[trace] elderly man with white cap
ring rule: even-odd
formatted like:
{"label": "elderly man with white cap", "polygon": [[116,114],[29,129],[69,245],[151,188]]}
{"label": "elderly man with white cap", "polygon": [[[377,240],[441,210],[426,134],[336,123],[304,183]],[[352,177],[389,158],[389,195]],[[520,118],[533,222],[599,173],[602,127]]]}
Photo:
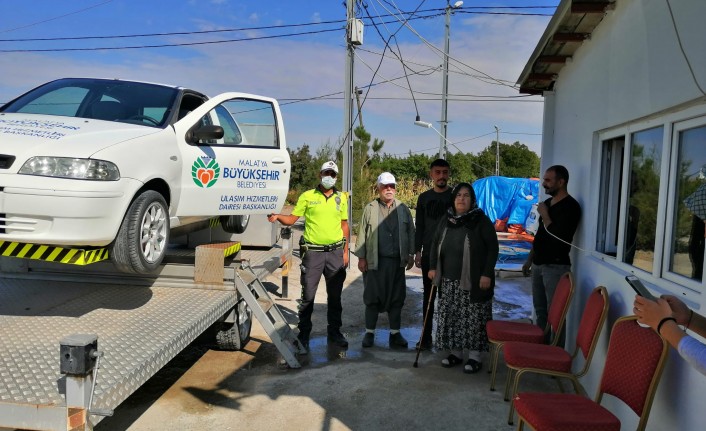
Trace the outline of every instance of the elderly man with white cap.
{"label": "elderly man with white cap", "polygon": [[377,178],[377,189],[380,196],[364,207],[356,244],[355,254],[359,259],[358,266],[363,275],[366,331],[362,343],[365,348],[373,346],[378,313],[388,312],[390,328],[389,345],[392,348],[407,348],[409,342],[400,334],[401,312],[406,296],[405,269],[410,269],[414,263],[415,235],[413,219],[409,208],[403,203],[395,198],[396,190],[396,180],[390,172],[384,172]]}
{"label": "elderly man with white cap", "polygon": [[342,323],[342,310],[341,295],[349,259],[349,232],[347,199],[335,187],[338,167],[334,161],[327,161],[321,167],[319,175],[320,182],[318,186],[301,194],[291,215],[275,214],[268,215],[268,220],[273,223],[277,221],[288,226],[294,224],[301,216],[305,216],[305,225],[301,247],[301,275],[302,293],[299,309],[298,338],[308,351],[312,322],[311,318],[316,293],[322,274],[325,278],[327,293],[328,343],[344,348],[348,346],[348,342],[340,330]]}

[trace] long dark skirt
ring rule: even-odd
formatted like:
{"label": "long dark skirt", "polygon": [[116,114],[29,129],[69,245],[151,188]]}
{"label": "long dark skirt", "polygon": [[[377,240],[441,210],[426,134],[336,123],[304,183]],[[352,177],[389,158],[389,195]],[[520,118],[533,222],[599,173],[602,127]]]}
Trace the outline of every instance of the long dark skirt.
{"label": "long dark skirt", "polygon": [[450,280],[442,278],[441,287],[443,294],[437,301],[437,327],[435,341],[435,348],[442,350],[459,350],[466,349],[484,352],[489,351],[489,346],[486,329],[486,322],[492,319],[492,300],[480,303],[471,302],[469,291],[460,290],[460,280]]}

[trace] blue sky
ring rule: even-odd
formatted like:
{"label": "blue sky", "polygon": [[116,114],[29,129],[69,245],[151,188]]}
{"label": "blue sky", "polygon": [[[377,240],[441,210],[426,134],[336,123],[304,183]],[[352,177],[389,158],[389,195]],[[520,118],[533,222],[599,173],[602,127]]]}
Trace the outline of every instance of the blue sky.
{"label": "blue sky", "polygon": [[[293,149],[306,143],[315,149],[329,142],[334,147],[344,134],[343,101],[345,54],[343,22],[346,16],[345,1],[185,0],[71,0],[0,1],[0,73],[0,102],[4,102],[46,81],[69,76],[109,77],[166,83],[193,88],[212,96],[225,91],[240,91],[276,97],[282,105],[288,144]],[[495,139],[495,125],[499,127],[501,143],[520,141],[539,154],[543,103],[541,97],[521,97],[514,84],[541,36],[559,0],[467,0],[451,19],[448,128],[449,151],[479,152]],[[417,111],[422,119],[440,128],[445,0],[363,0],[357,14],[359,18],[375,17],[378,28],[366,23],[363,44],[356,50],[354,84],[363,90],[363,123],[373,137],[385,140],[384,153],[404,155],[410,151],[433,154],[439,149],[440,137],[432,130],[413,125]],[[406,68],[388,49],[382,59],[385,43],[378,33],[387,38],[396,31],[396,41],[389,45],[400,52]],[[414,19],[401,29],[401,12],[415,11],[425,19]],[[103,39],[19,41],[23,39],[50,39],[99,36]],[[152,45],[182,45],[158,48],[102,49]],[[521,6],[542,6],[546,8],[512,9]],[[159,36],[115,37],[154,34]]]}

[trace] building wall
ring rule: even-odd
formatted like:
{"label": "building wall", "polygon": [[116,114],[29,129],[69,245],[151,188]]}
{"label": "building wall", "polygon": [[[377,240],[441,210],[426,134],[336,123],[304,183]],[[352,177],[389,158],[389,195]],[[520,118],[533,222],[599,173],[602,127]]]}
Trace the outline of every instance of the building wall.
{"label": "building wall", "polygon": [[[631,314],[634,293],[623,278],[631,272],[632,266],[616,262],[595,251],[597,228],[601,146],[598,137],[600,132],[642,120],[642,125],[662,122],[665,115],[675,112],[679,115],[706,115],[704,96],[697,86],[681,51],[665,0],[617,0],[615,10],[610,11],[595,30],[590,40],[585,41],[568,64],[560,72],[554,91],[545,95],[544,133],[542,151],[542,169],[554,164],[564,164],[570,171],[569,191],[583,206],[583,220],[573,242],[584,251],[574,249],[572,256],[577,283],[577,295],[568,320],[568,334],[575,333],[583,306],[590,290],[599,284],[607,287],[611,300],[608,324],[599,343],[591,371],[582,381],[589,395],[595,394],[607,350],[609,329],[618,317]],[[650,430],[693,430],[706,429],[706,411],[702,395],[706,392],[706,377],[694,371],[671,349],[666,369],[658,389],[648,424]],[[701,88],[706,89],[706,51],[703,44],[706,39],[706,0],[670,0],[683,45]],[[623,429],[634,429],[637,423],[635,413],[608,397],[603,402],[622,419]],[[645,283],[658,294],[679,291],[673,282],[648,278]],[[702,314],[706,314],[706,294],[697,292],[689,297],[689,305]]]}

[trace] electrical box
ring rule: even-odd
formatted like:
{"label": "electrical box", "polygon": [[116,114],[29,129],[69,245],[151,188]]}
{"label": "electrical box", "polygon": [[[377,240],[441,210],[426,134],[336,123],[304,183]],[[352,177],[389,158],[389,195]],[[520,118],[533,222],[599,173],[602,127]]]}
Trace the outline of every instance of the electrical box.
{"label": "electrical box", "polygon": [[354,45],[363,45],[363,39],[364,25],[362,19],[354,19],[349,22],[351,27],[349,30],[350,39],[350,43]]}

